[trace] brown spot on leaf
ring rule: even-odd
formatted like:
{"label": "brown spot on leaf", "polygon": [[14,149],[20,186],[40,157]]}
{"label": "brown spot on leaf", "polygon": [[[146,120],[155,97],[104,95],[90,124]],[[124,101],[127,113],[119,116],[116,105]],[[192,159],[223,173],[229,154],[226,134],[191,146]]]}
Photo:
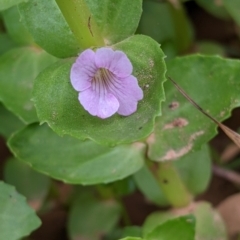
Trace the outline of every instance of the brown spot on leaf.
{"label": "brown spot on leaf", "polygon": [[147,137],[146,141],[148,144],[152,144],[156,142],[155,135],[153,132],[152,134],[150,134],[148,138]]}
{"label": "brown spot on leaf", "polygon": [[163,183],[166,184],[168,184],[168,180],[167,179],[163,179]]}
{"label": "brown spot on leaf", "polygon": [[163,128],[163,130],[170,129],[178,127],[180,127],[180,128],[185,126],[188,125],[188,121],[186,119],[182,118],[178,118],[176,119],[170,123],[166,124]]}
{"label": "brown spot on leaf", "polygon": [[141,151],[141,150],[145,148],[146,146],[144,143],[140,142],[136,142],[131,145],[131,146],[136,149]]}
{"label": "brown spot on leaf", "polygon": [[223,117],[225,115],[225,111],[221,111],[220,113],[220,117]]}
{"label": "brown spot on leaf", "polygon": [[169,108],[172,110],[174,110],[178,108],[180,104],[178,103],[180,102],[173,101],[173,102],[169,104]]}
{"label": "brown spot on leaf", "polygon": [[160,161],[163,161],[174,160],[183,156],[188,153],[192,149],[194,140],[199,136],[205,133],[203,132],[205,131],[198,131],[190,136],[188,143],[186,146],[178,150],[170,149],[161,159],[160,157]]}

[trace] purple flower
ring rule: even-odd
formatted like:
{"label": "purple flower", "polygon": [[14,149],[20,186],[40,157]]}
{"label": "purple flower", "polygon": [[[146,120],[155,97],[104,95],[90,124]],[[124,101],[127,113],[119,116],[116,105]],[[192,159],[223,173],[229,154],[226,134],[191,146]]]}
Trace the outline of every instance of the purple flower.
{"label": "purple flower", "polygon": [[138,85],[138,80],[132,75],[132,64],[124,52],[120,51],[114,51],[109,48],[100,48],[95,53],[92,49],[88,49],[81,53],[74,64],[72,65],[70,77],[72,85],[75,90],[79,92],[79,96],[78,98],[81,104],[91,115],[100,117],[101,118],[107,118],[111,116],[116,112],[121,115],[128,116],[136,111],[138,101],[143,98],[143,91]]}

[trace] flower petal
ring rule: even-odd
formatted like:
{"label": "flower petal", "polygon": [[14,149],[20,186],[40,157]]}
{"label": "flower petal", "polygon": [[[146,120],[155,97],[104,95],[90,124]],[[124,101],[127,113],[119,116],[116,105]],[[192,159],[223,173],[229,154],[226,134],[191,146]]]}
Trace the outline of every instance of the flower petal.
{"label": "flower petal", "polygon": [[115,81],[111,86],[110,92],[117,98],[120,104],[118,111],[117,110],[118,114],[125,116],[131,115],[133,113],[137,110],[137,102],[143,98],[143,92],[141,88],[139,87],[137,79],[134,76],[130,75],[129,77],[122,79],[115,79]]}
{"label": "flower petal", "polygon": [[95,74],[97,70],[97,68],[95,65],[95,52],[90,49],[88,49],[83,52],[80,55],[76,60],[76,61],[72,66],[70,74],[71,83],[75,90],[79,91],[83,91],[91,86],[91,81]]}
{"label": "flower petal", "polygon": [[130,61],[126,55],[126,54],[120,51],[115,51],[114,53],[114,57],[110,65],[110,66],[109,70],[117,76],[120,77],[127,77],[130,75],[131,75],[133,69],[132,65]]}
{"label": "flower petal", "polygon": [[99,50],[98,48],[95,54],[95,63],[98,68],[104,68],[109,69],[109,68],[114,57],[114,51],[110,48],[100,48]]}
{"label": "flower petal", "polygon": [[79,94],[79,100],[85,110],[87,110],[91,115],[100,117],[101,119],[107,118],[111,116],[115,113],[116,113],[119,107],[119,103],[117,99],[113,94],[109,93],[105,94],[106,95],[101,96],[96,92],[91,89],[93,88],[90,88],[80,93]]}
{"label": "flower petal", "polygon": [[113,51],[112,49],[108,48],[101,48],[96,51],[95,61],[97,67],[101,68],[105,68],[109,70],[114,74],[119,77],[125,77],[129,76],[132,72],[133,67],[130,61],[125,53],[121,51]]}

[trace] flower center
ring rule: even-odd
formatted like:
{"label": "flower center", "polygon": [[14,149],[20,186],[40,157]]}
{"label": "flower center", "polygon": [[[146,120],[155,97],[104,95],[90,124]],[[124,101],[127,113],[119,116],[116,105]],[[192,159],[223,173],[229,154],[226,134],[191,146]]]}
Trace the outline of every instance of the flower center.
{"label": "flower center", "polygon": [[93,78],[92,82],[92,86],[93,90],[99,93],[100,95],[108,93],[107,92],[108,89],[109,91],[109,87],[114,77],[113,73],[112,73],[108,70],[104,68],[99,68]]}
{"label": "flower center", "polygon": [[112,73],[108,70],[104,68],[99,68],[96,73],[93,80],[98,81],[103,81],[107,83],[107,81],[111,80],[111,77]]}

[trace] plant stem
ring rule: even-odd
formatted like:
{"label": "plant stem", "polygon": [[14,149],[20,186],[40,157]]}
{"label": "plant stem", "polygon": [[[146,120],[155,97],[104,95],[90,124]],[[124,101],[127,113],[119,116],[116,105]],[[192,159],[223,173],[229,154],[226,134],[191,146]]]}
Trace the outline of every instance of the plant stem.
{"label": "plant stem", "polygon": [[161,162],[159,163],[159,167],[157,172],[157,176],[159,181],[160,186],[166,197],[168,199],[172,206],[177,207],[182,207],[186,206],[191,202],[192,198],[192,197],[186,188],[173,164],[169,161],[170,162]]}
{"label": "plant stem", "polygon": [[80,46],[82,49],[86,49],[95,46],[104,46],[104,42],[97,25],[85,1],[86,0],[56,0],[57,3],[70,28],[78,41]]}

